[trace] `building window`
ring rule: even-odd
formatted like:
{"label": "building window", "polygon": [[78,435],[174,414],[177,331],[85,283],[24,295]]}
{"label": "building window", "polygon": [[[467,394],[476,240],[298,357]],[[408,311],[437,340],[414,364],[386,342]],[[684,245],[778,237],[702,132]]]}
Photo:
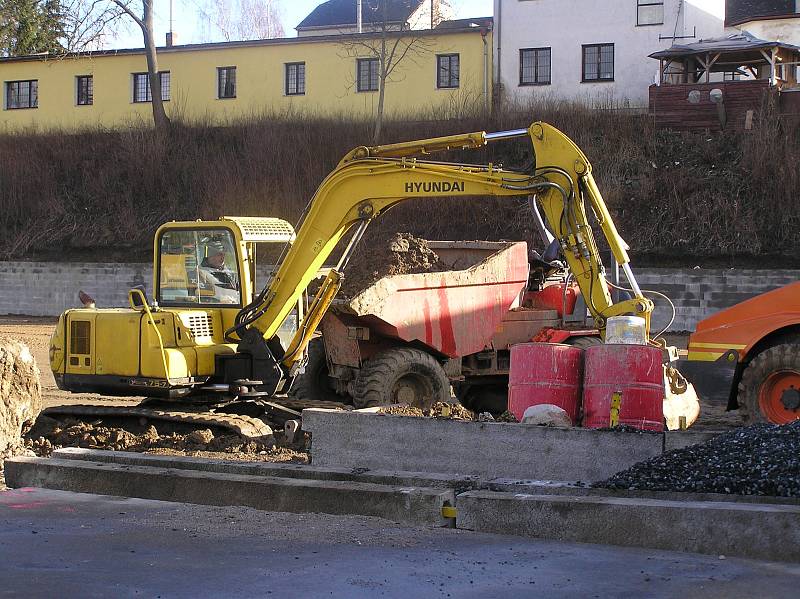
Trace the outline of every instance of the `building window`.
{"label": "building window", "polygon": [[[148,77],[148,73],[133,73],[133,100],[135,103],[144,102],[152,102],[152,97]],[[171,92],[170,86],[171,80],[169,71],[160,71],[161,96],[163,101],[169,101]]]}
{"label": "building window", "polygon": [[551,48],[530,48],[530,49],[520,49],[520,81],[519,85],[549,85],[551,82]]}
{"label": "building window", "polygon": [[637,0],[637,26],[648,25],[659,25],[664,23],[664,4],[663,0]]}
{"label": "building window", "polygon": [[26,80],[24,81],[12,81],[6,82],[6,109],[15,109],[38,108],[38,80]]}
{"label": "building window", "polygon": [[236,98],[236,67],[220,67],[217,69],[218,73],[218,99]]}
{"label": "building window", "polygon": [[377,58],[370,58],[366,59],[357,59],[357,92],[377,91],[379,87],[380,60]]}
{"label": "building window", "polygon": [[77,105],[93,105],[93,76],[89,75],[90,76],[80,76],[76,77],[77,95]]}
{"label": "building window", "polygon": [[460,68],[459,63],[459,54],[450,54],[446,55],[437,55],[437,88],[455,88],[459,87]]}
{"label": "building window", "polygon": [[604,81],[614,81],[614,44],[593,44],[593,45],[582,45],[583,55],[583,82]]}
{"label": "building window", "polygon": [[287,63],[285,66],[285,95],[305,95],[305,62],[300,62],[298,63]]}

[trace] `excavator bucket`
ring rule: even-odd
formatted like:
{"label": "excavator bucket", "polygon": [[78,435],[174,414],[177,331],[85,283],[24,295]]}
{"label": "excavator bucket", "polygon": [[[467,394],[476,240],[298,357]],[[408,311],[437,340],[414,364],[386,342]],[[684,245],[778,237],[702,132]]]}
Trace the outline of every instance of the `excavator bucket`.
{"label": "excavator bucket", "polygon": [[689,427],[698,419],[700,412],[699,399],[693,385],[686,380],[677,369],[671,366],[665,366],[665,396],[663,404],[664,419],[668,430],[681,430]]}

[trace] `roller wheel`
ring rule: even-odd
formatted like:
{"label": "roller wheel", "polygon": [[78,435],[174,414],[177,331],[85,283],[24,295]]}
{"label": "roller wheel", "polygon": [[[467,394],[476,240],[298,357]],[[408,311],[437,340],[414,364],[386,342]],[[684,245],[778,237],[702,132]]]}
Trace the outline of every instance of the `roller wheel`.
{"label": "roller wheel", "polygon": [[343,401],[343,397],[336,393],[334,381],[330,378],[323,340],[318,338],[311,341],[308,348],[308,361],[304,373],[297,378],[290,391],[290,395],[299,399],[319,401]]}
{"label": "roller wheel", "polygon": [[760,422],[771,422],[777,424],[786,424],[800,418],[800,344],[792,343],[785,343],[766,349],[754,357],[744,371],[738,389],[738,402],[745,420],[749,424]]}
{"label": "roller wheel", "polygon": [[423,351],[411,348],[398,348],[384,351],[376,355],[365,363],[355,383],[353,403],[356,408],[383,406],[394,404],[405,404],[423,409],[430,409],[434,403],[450,399],[450,388],[449,381],[442,367],[434,357]]}

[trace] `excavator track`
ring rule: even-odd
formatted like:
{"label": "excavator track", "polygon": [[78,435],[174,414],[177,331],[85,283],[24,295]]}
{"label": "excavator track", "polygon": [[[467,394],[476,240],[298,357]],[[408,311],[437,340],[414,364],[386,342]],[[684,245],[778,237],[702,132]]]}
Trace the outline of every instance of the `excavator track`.
{"label": "excavator track", "polygon": [[42,413],[48,416],[70,416],[82,419],[89,417],[135,418],[188,424],[200,427],[216,427],[235,433],[246,439],[256,441],[265,441],[272,436],[273,432],[272,428],[260,419],[244,415],[207,412],[187,412],[160,410],[138,407],[83,405],[70,405],[46,408]]}
{"label": "excavator track", "polygon": [[352,409],[352,406],[338,402],[307,400],[279,397],[264,401],[238,401],[214,404],[192,404],[156,399],[147,399],[137,406],[69,405],[46,408],[42,413],[48,416],[69,416],[84,420],[88,418],[122,418],[151,420],[178,423],[203,427],[214,427],[235,433],[248,440],[259,441],[266,441],[273,435],[273,429],[268,422],[273,422],[282,426],[287,419],[300,419],[302,410],[308,408],[343,409]]}

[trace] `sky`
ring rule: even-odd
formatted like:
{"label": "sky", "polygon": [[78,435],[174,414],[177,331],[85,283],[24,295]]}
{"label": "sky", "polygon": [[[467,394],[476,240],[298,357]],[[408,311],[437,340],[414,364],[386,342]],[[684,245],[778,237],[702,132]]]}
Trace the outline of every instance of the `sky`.
{"label": "sky", "polygon": [[[176,34],[176,43],[181,44],[197,43],[220,40],[204,36],[201,13],[206,4],[206,0],[172,0],[174,27]],[[296,37],[295,26],[323,0],[277,0],[286,37]],[[493,0],[452,0],[456,18],[466,18],[484,16],[491,16],[493,9]],[[163,45],[169,26],[169,14],[170,0],[155,0],[156,11],[154,17],[156,31],[155,36],[158,44]],[[142,47],[142,35],[137,28],[129,26],[121,30],[116,39],[110,40],[104,45],[115,48]]]}

